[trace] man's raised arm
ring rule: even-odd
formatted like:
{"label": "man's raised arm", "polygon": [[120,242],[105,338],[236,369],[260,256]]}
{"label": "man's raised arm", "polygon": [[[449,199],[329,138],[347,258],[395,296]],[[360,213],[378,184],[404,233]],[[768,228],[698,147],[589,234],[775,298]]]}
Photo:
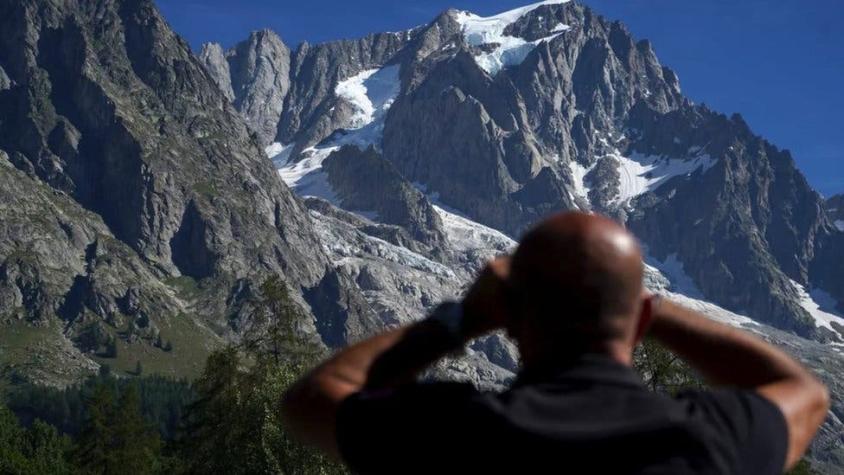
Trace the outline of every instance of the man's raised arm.
{"label": "man's raised arm", "polygon": [[663,299],[654,298],[647,304],[652,306],[653,321],[650,333],[659,341],[694,367],[713,385],[721,385],[753,390],[776,405],[785,417],[789,435],[786,468],[790,469],[800,460],[829,411],[829,395],[825,386],[805,368],[785,353],[747,332],[710,320],[695,312]]}
{"label": "man's raised arm", "polygon": [[285,395],[282,402],[282,414],[287,427],[297,438],[339,459],[336,437],[336,419],[338,408],[344,399],[366,388],[389,388],[414,381],[418,375],[434,362],[446,355],[460,349],[470,340],[500,328],[504,325],[503,306],[498,302],[510,264],[505,257],[491,262],[472,287],[462,304],[445,304],[439,307],[435,319],[430,318],[412,325],[380,334],[342,350],[298,381]]}

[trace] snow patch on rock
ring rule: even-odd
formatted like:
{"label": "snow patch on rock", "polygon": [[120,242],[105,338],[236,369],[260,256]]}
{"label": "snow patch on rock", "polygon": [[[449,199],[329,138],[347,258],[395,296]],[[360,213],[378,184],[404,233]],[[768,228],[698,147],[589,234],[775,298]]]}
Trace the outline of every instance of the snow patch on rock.
{"label": "snow patch on rock", "polygon": [[265,148],[265,153],[273,162],[277,169],[279,168],[289,161],[290,156],[293,150],[293,144],[284,144],[276,142]]}
{"label": "snow patch on rock", "polygon": [[844,220],[838,220],[834,221],[834,223],[835,227],[841,231],[844,231]]}
{"label": "snow patch on rock", "polygon": [[[290,160],[292,145],[274,144],[267,148],[267,154],[273,159],[284,182],[300,196],[322,198],[339,207],[340,199],[328,183],[327,175],[322,168],[323,162],[335,151],[345,145],[354,145],[362,149],[371,145],[380,148],[386,113],[400,92],[400,65],[394,65],[365,71],[338,83],[335,89],[337,96],[351,104],[356,110],[345,129],[338,130],[330,137],[316,146],[305,149],[300,160],[295,162]],[[360,214],[371,219],[371,214],[364,213]]]}
{"label": "snow patch on rock", "polygon": [[573,191],[575,195],[583,199],[588,203],[589,201],[588,195],[590,191],[590,187],[586,183],[585,178],[588,173],[594,168],[594,164],[588,168],[573,160],[568,163],[572,176],[574,189]]}
{"label": "snow patch on rock", "polygon": [[383,68],[367,70],[352,77],[339,82],[335,89],[335,94],[340,98],[346,101],[356,109],[348,127],[352,129],[358,129],[377,120],[383,116],[390,107],[400,92],[399,65],[394,65]]}
{"label": "snow patch on rock", "polygon": [[[829,329],[844,338],[844,333],[838,330],[844,327],[844,317],[835,310],[836,303],[834,298],[824,291],[819,289],[813,289],[809,291],[803,286],[794,280],[790,280],[798,295],[798,302],[814,319],[817,326]],[[836,323],[839,329],[834,328],[832,323]]]}
{"label": "snow patch on rock", "polygon": [[608,154],[618,162],[618,169],[620,176],[620,183],[618,194],[615,199],[615,204],[624,205],[634,198],[645,193],[655,190],[672,178],[679,176],[688,176],[699,170],[705,173],[718,162],[707,153],[686,159],[676,159],[667,157],[651,156],[636,154],[626,157],[617,152]]}

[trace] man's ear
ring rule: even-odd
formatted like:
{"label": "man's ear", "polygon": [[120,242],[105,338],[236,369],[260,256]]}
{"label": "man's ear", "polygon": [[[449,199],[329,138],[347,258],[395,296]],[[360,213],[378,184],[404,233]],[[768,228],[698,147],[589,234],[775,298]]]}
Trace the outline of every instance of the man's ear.
{"label": "man's ear", "polygon": [[647,296],[642,299],[642,301],[634,339],[634,345],[640,343],[647,333],[651,323],[653,314],[652,312],[653,308],[653,296]]}

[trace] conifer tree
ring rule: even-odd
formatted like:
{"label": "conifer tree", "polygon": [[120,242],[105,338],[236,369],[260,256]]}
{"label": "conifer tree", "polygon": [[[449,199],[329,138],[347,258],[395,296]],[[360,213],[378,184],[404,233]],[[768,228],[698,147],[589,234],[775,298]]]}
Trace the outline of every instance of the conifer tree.
{"label": "conifer tree", "polygon": [[157,432],[153,431],[141,415],[140,401],[137,388],[131,384],[122,391],[118,405],[114,414],[112,429],[112,443],[115,450],[114,459],[118,467],[121,467],[122,473],[144,474],[153,472],[160,449],[160,439]]}
{"label": "conifer tree", "polygon": [[112,384],[100,383],[94,389],[93,393],[86,402],[86,408],[88,416],[77,443],[74,460],[76,465],[84,472],[90,473],[107,474],[114,473],[118,469],[114,454],[112,421],[114,420],[115,406],[115,397]]}
{"label": "conifer tree", "polygon": [[79,438],[74,459],[77,466],[84,473],[93,473],[105,475],[115,475],[129,473],[141,475],[151,473],[156,469],[160,452],[160,440],[158,434],[150,428],[141,415],[140,401],[137,390],[134,386],[127,387],[121,392],[117,402],[113,382],[107,380],[97,385],[92,395],[87,401],[86,407],[88,415],[85,426]]}
{"label": "conifer tree", "polygon": [[284,428],[278,412],[279,401],[285,391],[321,354],[319,347],[303,338],[298,329],[304,314],[290,298],[285,285],[277,276],[264,281],[251,313],[243,344],[216,352],[209,358],[204,372],[194,386],[198,394],[198,401],[188,408],[184,435],[180,452],[191,473],[221,473],[236,474],[269,473],[325,474],[346,473],[342,467],[327,460],[322,454],[301,446],[291,439]]}

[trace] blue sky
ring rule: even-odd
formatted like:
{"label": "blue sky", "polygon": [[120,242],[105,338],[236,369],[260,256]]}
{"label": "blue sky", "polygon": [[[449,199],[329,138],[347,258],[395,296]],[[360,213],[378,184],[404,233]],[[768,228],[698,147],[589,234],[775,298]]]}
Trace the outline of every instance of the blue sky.
{"label": "blue sky", "polygon": [[[622,20],[638,38],[650,38],[662,63],[677,71],[684,91],[691,99],[725,113],[740,112],[754,130],[782,148],[790,149],[812,185],[824,195],[844,192],[844,10],[844,1],[832,0],[582,0],[609,18]],[[250,31],[267,27],[276,31],[292,47],[303,41],[315,42],[358,37],[373,32],[401,30],[428,22],[449,6],[488,15],[526,4],[534,0],[311,0],[304,2],[284,0],[155,0],[172,26],[196,48],[208,40],[230,46],[246,37]]]}

